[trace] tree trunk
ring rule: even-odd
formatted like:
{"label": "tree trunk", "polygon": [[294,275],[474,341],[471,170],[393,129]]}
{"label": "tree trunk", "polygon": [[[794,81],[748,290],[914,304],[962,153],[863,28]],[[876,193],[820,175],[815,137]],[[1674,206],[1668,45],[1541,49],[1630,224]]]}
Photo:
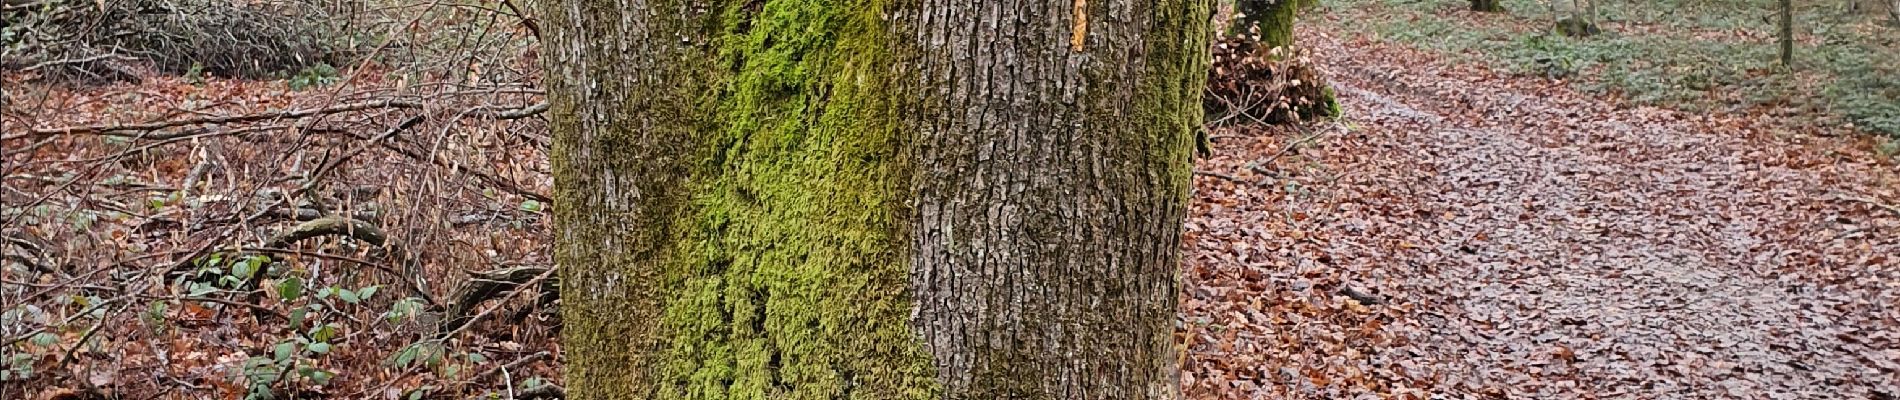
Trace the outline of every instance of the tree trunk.
{"label": "tree trunk", "polygon": [[1235,7],[1235,19],[1228,27],[1228,36],[1258,36],[1258,43],[1267,48],[1291,46],[1292,42],[1292,33],[1298,6],[1296,0],[1237,0]]}
{"label": "tree trunk", "polygon": [[1891,24],[1900,23],[1900,0],[1850,0],[1847,6],[1848,12],[1859,15],[1863,15],[1874,18],[1878,18],[1883,22]]}
{"label": "tree trunk", "polygon": [[1209,8],[1203,0],[1058,0],[1030,7],[988,1],[921,4],[881,0],[825,1],[764,0],[697,3],[554,0],[542,10],[555,177],[555,261],[561,268],[568,391],[576,399],[781,398],[924,399],[1169,399],[1178,397],[1178,348],[1172,341],[1181,230],[1188,184],[1190,140],[1202,121],[1199,98],[1205,82]]}
{"label": "tree trunk", "polygon": [[1550,2],[1555,24],[1554,29],[1560,34],[1573,37],[1584,37],[1591,36],[1601,33],[1596,21],[1593,0],[1554,0]]}
{"label": "tree trunk", "polygon": [[1501,4],[1501,0],[1470,0],[1470,6],[1472,11],[1485,12],[1502,12],[1504,10]]}
{"label": "tree trunk", "polygon": [[1778,29],[1779,27],[1779,56],[1781,64],[1785,67],[1792,67],[1793,52],[1792,4],[1791,0],[1779,0],[1780,11]]}

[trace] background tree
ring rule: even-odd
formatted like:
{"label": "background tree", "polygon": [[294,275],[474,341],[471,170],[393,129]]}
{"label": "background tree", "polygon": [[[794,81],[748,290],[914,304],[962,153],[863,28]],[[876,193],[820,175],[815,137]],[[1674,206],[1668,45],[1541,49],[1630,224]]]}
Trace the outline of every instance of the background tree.
{"label": "background tree", "polygon": [[1482,12],[1502,12],[1504,10],[1501,4],[1501,0],[1470,0],[1471,10]]}
{"label": "background tree", "polygon": [[1893,26],[1900,26],[1900,0],[1849,0],[1846,6],[1848,12],[1856,14],[1884,18],[1886,23]]}
{"label": "background tree", "polygon": [[[1208,93],[1203,97],[1205,113],[1218,124],[1225,122],[1294,123],[1339,115],[1335,94],[1322,74],[1306,62],[1292,40],[1294,22],[1299,11],[1317,3],[1309,0],[1238,0],[1225,34],[1212,51],[1215,72],[1207,84]],[[1199,151],[1212,151],[1202,139]]]}
{"label": "background tree", "polygon": [[1299,8],[1298,1],[1290,0],[1237,0],[1235,4],[1235,20],[1228,27],[1228,36],[1258,36],[1258,43],[1264,48],[1283,47],[1292,45],[1292,35],[1295,18]]}
{"label": "background tree", "polygon": [[1022,398],[1161,399],[1178,397],[1178,350],[1172,341],[1181,227],[1189,178],[1189,139],[1201,123],[1199,97],[1206,79],[1209,9],[1204,1],[1078,0],[1015,8],[997,2],[928,3],[882,1],[733,1],[627,9],[622,2],[548,1],[543,12],[555,190],[555,259],[561,265],[567,381],[574,398]]}
{"label": "background tree", "polygon": [[1792,26],[1793,14],[1793,9],[1791,0],[1779,0],[1779,13],[1778,30],[1779,44],[1779,57],[1781,64],[1785,67],[1792,67],[1793,55],[1793,30]]}
{"label": "background tree", "polygon": [[1596,8],[1594,0],[1553,0],[1549,2],[1553,19],[1555,21],[1553,29],[1558,33],[1566,36],[1579,37],[1591,36],[1600,33],[1600,29],[1596,23]]}

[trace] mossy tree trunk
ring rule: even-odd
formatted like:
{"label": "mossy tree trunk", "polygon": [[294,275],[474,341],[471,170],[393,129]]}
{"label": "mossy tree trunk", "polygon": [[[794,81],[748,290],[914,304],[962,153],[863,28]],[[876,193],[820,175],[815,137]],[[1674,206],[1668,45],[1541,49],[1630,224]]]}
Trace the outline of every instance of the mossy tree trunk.
{"label": "mossy tree trunk", "polygon": [[1500,12],[1504,11],[1500,0],[1470,0],[1470,7],[1472,11],[1485,12]]}
{"label": "mossy tree trunk", "polygon": [[1237,0],[1235,4],[1235,19],[1228,27],[1228,36],[1258,36],[1258,43],[1269,48],[1290,46],[1292,42],[1292,33],[1299,2],[1295,0]]}
{"label": "mossy tree trunk", "polygon": [[1188,184],[1190,139],[1202,121],[1199,97],[1205,83],[1209,4],[1200,0],[1048,0],[1042,3],[771,0],[697,2],[552,0],[542,10],[555,177],[555,260],[561,268],[568,392],[575,399],[936,399],[1168,399],[1178,397],[1178,350],[1172,341],[1181,230]]}

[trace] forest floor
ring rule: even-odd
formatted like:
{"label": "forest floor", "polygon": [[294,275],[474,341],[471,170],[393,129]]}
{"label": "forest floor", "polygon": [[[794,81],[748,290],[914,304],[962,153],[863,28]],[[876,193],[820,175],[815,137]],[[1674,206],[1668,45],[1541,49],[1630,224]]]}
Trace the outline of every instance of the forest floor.
{"label": "forest floor", "polygon": [[1376,394],[1411,394],[1419,398],[1800,398],[1895,399],[1900,393],[1900,202],[1900,170],[1870,135],[1831,135],[1762,115],[1699,114],[1625,104],[1572,90],[1562,82],[1507,73],[1348,33],[1323,17],[1306,23],[1301,37],[1340,93],[1345,119],[1304,129],[1216,129],[1213,156],[1197,165],[1195,202],[1188,221],[1185,314],[1190,350],[1185,382],[1193,398],[1382,398]]}

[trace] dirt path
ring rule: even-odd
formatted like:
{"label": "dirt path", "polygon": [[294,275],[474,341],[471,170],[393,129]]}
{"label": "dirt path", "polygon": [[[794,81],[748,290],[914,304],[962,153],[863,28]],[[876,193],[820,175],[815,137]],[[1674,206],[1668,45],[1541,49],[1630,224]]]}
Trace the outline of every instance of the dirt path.
{"label": "dirt path", "polygon": [[[1202,397],[1348,398],[1369,393],[1410,393],[1421,397],[1891,399],[1900,396],[1900,212],[1882,207],[1897,200],[1895,165],[1878,162],[1854,139],[1787,136],[1755,120],[1696,116],[1646,107],[1624,107],[1544,81],[1500,76],[1473,66],[1450,65],[1402,48],[1306,33],[1317,60],[1331,70],[1349,121],[1315,135],[1245,135],[1217,142],[1219,155],[1203,163],[1196,195],[1203,199],[1189,225],[1190,268],[1189,321],[1199,327],[1188,375],[1190,393]],[[1217,385],[1197,380],[1245,369],[1220,360],[1250,348],[1265,355],[1254,372],[1237,374],[1246,385]],[[1381,304],[1363,304],[1339,293],[1348,289],[1381,297]],[[1302,138],[1317,138],[1287,156],[1271,157]]]}

